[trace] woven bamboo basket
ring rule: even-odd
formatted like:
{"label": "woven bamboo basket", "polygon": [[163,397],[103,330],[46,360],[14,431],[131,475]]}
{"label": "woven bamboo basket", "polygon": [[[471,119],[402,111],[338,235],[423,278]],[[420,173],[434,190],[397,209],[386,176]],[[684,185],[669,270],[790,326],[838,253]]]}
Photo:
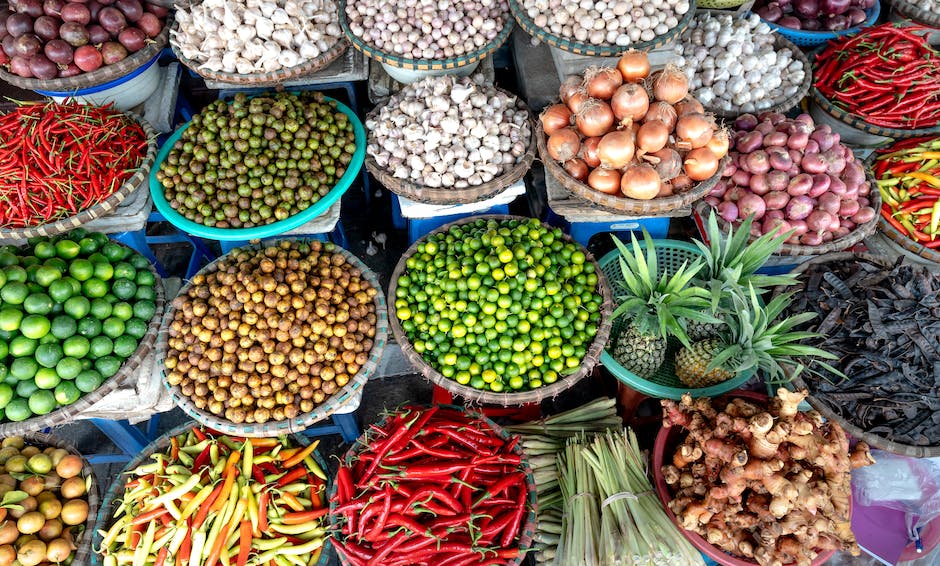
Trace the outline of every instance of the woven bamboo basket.
{"label": "woven bamboo basket", "polygon": [[[522,457],[521,470],[524,474],[528,493],[527,501],[528,511],[526,518],[521,527],[521,532],[518,546],[520,551],[517,557],[506,562],[506,566],[519,566],[525,562],[527,552],[531,549],[536,531],[537,505],[537,498],[534,474],[527,456],[520,446],[516,445],[512,450]],[[338,549],[343,547],[341,528],[336,511],[338,504],[336,499],[337,491],[337,486],[334,481],[329,493],[330,507],[329,517],[333,543]],[[354,464],[360,454],[374,439],[375,433],[370,429],[353,444],[344,455],[341,464],[348,466]],[[442,405],[445,407],[467,413],[470,417],[482,419],[498,436],[509,440],[512,436],[508,432],[481,413],[460,406]],[[340,563],[344,566],[352,566],[346,559],[342,552],[338,552]],[[378,427],[384,426],[392,415],[388,415],[378,423]]]}
{"label": "woven bamboo basket", "polygon": [[[577,371],[561,378],[551,384],[528,391],[501,393],[479,390],[446,377],[429,364],[415,349],[403,330],[398,318],[394,298],[396,294],[398,278],[405,272],[407,259],[416,253],[418,247],[433,235],[447,231],[454,227],[482,220],[529,220],[523,217],[507,215],[478,215],[458,220],[432,231],[413,243],[398,262],[389,282],[389,296],[393,299],[388,301],[389,321],[395,341],[399,344],[407,360],[426,378],[436,385],[471,402],[507,406],[516,406],[539,402],[544,399],[555,396],[573,386],[590,373],[598,362],[609,337],[612,323],[613,299],[609,283],[594,257],[585,248],[579,246],[589,262],[594,264],[598,278],[597,291],[602,296],[601,317],[596,336],[590,345]],[[563,235],[566,242],[575,242],[567,235]],[[543,224],[547,229],[552,227]]]}
{"label": "woven bamboo basket", "polygon": [[[928,446],[920,446],[908,445],[889,440],[883,437],[866,431],[845,419],[827,403],[818,399],[812,394],[813,390],[800,375],[791,381],[796,389],[805,389],[811,392],[807,400],[811,406],[821,413],[824,417],[837,423],[851,436],[864,441],[873,447],[904,456],[919,458],[940,457],[940,445]],[[853,260],[864,261],[888,269],[892,267],[891,262],[878,256],[865,253],[856,254],[847,252],[840,252],[826,254],[808,261],[798,266],[792,273],[798,276],[814,265],[847,260]],[[796,291],[802,290],[805,281],[798,281]],[[773,291],[775,295],[782,293],[784,289],[778,288]]]}
{"label": "woven bamboo basket", "polygon": [[[300,433],[312,425],[329,417],[336,411],[357,401],[359,394],[371,375],[375,373],[388,339],[388,319],[384,296],[378,277],[357,257],[341,247],[334,246],[333,253],[341,254],[351,266],[358,268],[366,279],[377,291],[374,301],[377,319],[375,336],[368,360],[351,380],[312,411],[293,418],[263,423],[247,423],[237,424],[197,407],[190,398],[182,394],[179,386],[170,385],[166,379],[166,368],[162,365],[168,351],[168,327],[175,317],[176,309],[171,303],[166,312],[158,343],[158,361],[165,386],[169,391],[175,404],[196,421],[221,433],[249,437],[273,437],[286,434]],[[199,271],[199,275],[205,275],[218,269],[218,264],[229,259],[231,252],[218,258]],[[252,244],[238,249],[262,249],[269,246]],[[180,289],[178,296],[184,295],[190,289],[191,281]]]}
{"label": "woven bamboo basket", "polygon": [[166,18],[166,23],[160,34],[155,38],[147,43],[143,49],[131,54],[126,58],[112,65],[106,65],[94,71],[67,78],[44,79],[26,78],[0,69],[0,79],[20,88],[37,91],[71,92],[93,87],[113,81],[129,74],[158,56],[168,42],[169,30],[172,24],[172,14]]}
{"label": "woven bamboo basket", "polygon": [[570,176],[559,163],[552,159],[547,150],[547,139],[541,127],[535,127],[540,158],[548,172],[570,193],[586,201],[593,207],[616,214],[624,214],[641,217],[652,216],[669,212],[690,205],[704,197],[719,181],[728,157],[723,158],[716,173],[710,178],[699,183],[686,192],[666,197],[659,197],[648,200],[641,200],[602,193],[579,181]]}
{"label": "woven bamboo basket", "polygon": [[848,126],[865,133],[886,138],[901,139],[940,134],[940,123],[930,128],[906,129],[888,128],[874,125],[867,122],[859,116],[850,113],[840,108],[827,99],[817,88],[813,87],[810,91],[812,102],[827,114]]}
{"label": "woven bamboo basket", "polygon": [[[150,444],[124,467],[109,487],[96,514],[89,513],[93,526],[89,547],[94,551],[91,556],[90,565],[95,566],[102,566],[103,558],[99,550],[104,537],[98,531],[106,531],[114,522],[114,513],[121,502],[121,496],[123,492],[127,474],[139,466],[148,463],[151,455],[157,452],[166,450],[170,445],[172,438],[186,433],[199,424],[190,421],[179,425],[158,438]],[[326,566],[329,562],[328,553],[331,543],[328,538],[324,543],[320,556],[316,566]],[[298,446],[308,446],[311,440],[303,435],[290,435],[290,440]],[[320,454],[318,450],[314,450],[313,457],[323,470],[328,473],[329,469],[326,462]],[[327,480],[327,491],[333,485],[332,478]],[[77,566],[87,562],[72,561]]]}
{"label": "woven bamboo basket", "polygon": [[[461,189],[442,187],[437,188],[427,187],[407,179],[396,178],[386,169],[379,166],[371,155],[367,153],[365,160],[365,165],[369,172],[387,189],[398,195],[423,204],[445,205],[469,204],[483,201],[495,196],[521,179],[528,171],[534,159],[536,148],[535,136],[531,135],[526,153],[511,167],[501,175],[486,183]],[[517,107],[530,115],[527,105],[517,96]],[[370,112],[367,121],[377,116],[381,110],[381,106]],[[393,96],[387,104],[397,104],[399,100]],[[529,120],[533,132],[539,125]]]}
{"label": "woven bamboo basket", "polygon": [[542,27],[537,26],[517,0],[509,0],[511,12],[519,26],[534,38],[552,47],[583,56],[616,57],[631,49],[643,51],[650,51],[668,45],[676,40],[685,30],[689,25],[696,11],[696,0],[691,0],[689,10],[679,20],[678,24],[664,34],[649,41],[636,42],[626,46],[608,45],[595,45],[559,36]]}
{"label": "woven bamboo basket", "polygon": [[748,0],[700,0],[698,3],[698,8],[702,9],[721,10],[728,10],[740,7]]}
{"label": "woven bamboo basket", "polygon": [[73,423],[82,413],[103,399],[126,382],[136,380],[137,374],[143,363],[155,349],[158,334],[165,304],[163,281],[151,264],[149,268],[155,280],[155,314],[149,322],[147,332],[139,341],[136,351],[124,361],[119,371],[105,381],[95,390],[82,396],[76,402],[43,415],[34,417],[18,422],[0,422],[0,436],[22,435],[49,428],[53,428]]}
{"label": "woven bamboo basket", "polygon": [[940,28],[940,14],[924,10],[915,5],[911,2],[904,0],[892,0],[891,5],[892,9],[902,16],[913,21],[932,28]]}
{"label": "woven bamboo basket", "polygon": [[34,237],[55,235],[69,231],[98,218],[111,214],[131,194],[142,187],[146,190],[151,168],[154,162],[157,152],[157,135],[147,121],[130,112],[123,113],[138,123],[142,127],[146,137],[149,141],[147,151],[136,172],[106,199],[74,215],[41,225],[18,228],[0,228],[0,239],[23,240]]}
{"label": "woven bamboo basket", "polygon": [[339,0],[339,22],[348,39],[354,47],[368,57],[378,62],[394,67],[416,71],[445,71],[462,67],[479,62],[496,50],[506,41],[512,29],[512,19],[506,13],[506,23],[500,32],[493,40],[476,51],[457,57],[441,60],[407,58],[382,52],[354,34],[350,28],[346,10],[347,0]]}
{"label": "woven bamboo basket", "polygon": [[243,74],[220,71],[214,71],[202,68],[202,62],[185,57],[175,41],[171,38],[170,46],[174,54],[181,63],[205,79],[245,86],[264,87],[272,87],[293,79],[301,78],[326,68],[345,52],[349,45],[347,41],[343,38],[336,41],[331,48],[316,58],[304,61],[297,65],[272,72]]}

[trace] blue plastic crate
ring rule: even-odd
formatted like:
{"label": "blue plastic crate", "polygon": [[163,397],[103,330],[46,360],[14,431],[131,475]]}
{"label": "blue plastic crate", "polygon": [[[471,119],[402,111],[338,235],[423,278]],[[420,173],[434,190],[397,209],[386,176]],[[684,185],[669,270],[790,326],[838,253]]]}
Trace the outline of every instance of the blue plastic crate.
{"label": "blue plastic crate", "polygon": [[548,209],[546,217],[546,221],[550,224],[561,228],[580,244],[587,247],[592,237],[602,233],[616,233],[639,232],[643,229],[650,233],[653,239],[667,239],[671,217],[656,217],[640,218],[614,222],[576,222],[572,223]]}
{"label": "blue plastic crate", "polygon": [[409,245],[413,243],[424,235],[446,224],[469,217],[492,214],[509,214],[509,204],[495,205],[484,210],[426,218],[406,218],[402,216],[398,196],[392,193],[392,223],[394,228],[407,230]]}

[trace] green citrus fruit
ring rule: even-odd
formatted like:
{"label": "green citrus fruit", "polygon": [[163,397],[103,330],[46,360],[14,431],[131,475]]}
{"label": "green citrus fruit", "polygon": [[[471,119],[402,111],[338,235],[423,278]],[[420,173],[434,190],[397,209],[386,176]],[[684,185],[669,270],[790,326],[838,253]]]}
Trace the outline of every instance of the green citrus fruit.
{"label": "green citrus fruit", "polygon": [[91,301],[91,307],[90,314],[98,320],[103,320],[111,316],[113,308],[110,302],[102,298],[96,298]]}
{"label": "green citrus fruit", "polygon": [[50,321],[43,316],[31,314],[23,318],[20,324],[20,331],[25,337],[37,340],[48,334],[51,328]]}
{"label": "green citrus fruit", "polygon": [[64,312],[70,316],[77,320],[81,320],[89,314],[91,305],[89,300],[87,298],[80,296],[76,296],[68,299],[64,304]]}
{"label": "green citrus fruit", "polygon": [[38,390],[28,398],[28,407],[34,414],[43,415],[48,413],[55,409],[56,405],[56,401],[52,392],[47,390]]}
{"label": "green citrus fruit", "polygon": [[113,341],[109,337],[102,335],[91,338],[89,354],[92,358],[101,358],[110,355],[113,351]]}
{"label": "green citrus fruit", "polygon": [[55,368],[40,368],[37,372],[34,378],[37,387],[41,389],[53,389],[62,381]]}
{"label": "green citrus fruit", "polygon": [[56,255],[59,257],[67,260],[76,258],[81,252],[80,244],[74,241],[66,239],[58,241],[55,245]]}
{"label": "green citrus fruit", "polygon": [[77,335],[66,338],[62,344],[62,350],[65,356],[81,359],[85,357],[90,352],[90,341],[85,337],[80,335]]}
{"label": "green citrus fruit", "polygon": [[54,394],[55,399],[59,405],[65,406],[76,402],[81,396],[81,392],[73,381],[62,381],[55,387]]}
{"label": "green citrus fruit", "polygon": [[9,347],[10,355],[17,357],[30,356],[34,354],[39,344],[38,340],[28,338],[21,335],[19,336],[15,336],[10,342]]}
{"label": "green citrus fruit", "polygon": [[75,378],[74,383],[78,390],[84,393],[88,393],[93,391],[98,388],[103,381],[103,379],[99,373],[96,370],[90,369],[88,370],[84,370]]}
{"label": "green citrus fruit", "polygon": [[114,341],[113,350],[113,354],[118,357],[124,359],[128,358],[136,351],[137,345],[137,339],[128,335],[123,335],[118,337]]}
{"label": "green citrus fruit", "polygon": [[83,336],[90,339],[100,334],[102,329],[101,326],[101,322],[97,319],[93,317],[85,317],[78,321],[78,333]]}
{"label": "green citrus fruit", "polygon": [[81,363],[78,359],[71,357],[65,357],[56,364],[55,371],[61,379],[68,380],[73,380],[82,370]]}
{"label": "green citrus fruit", "polygon": [[29,418],[32,414],[27,401],[21,398],[11,400],[4,408],[5,416],[8,420],[15,422],[23,421]]}
{"label": "green citrus fruit", "polygon": [[118,372],[122,364],[122,360],[113,356],[106,356],[95,360],[95,368],[102,376],[105,379],[109,378]]}
{"label": "green citrus fruit", "polygon": [[69,265],[69,275],[73,278],[80,282],[86,281],[92,278],[94,271],[94,265],[90,260],[84,259],[76,259]]}
{"label": "green citrus fruit", "polygon": [[38,346],[34,355],[37,362],[45,368],[54,368],[59,361],[63,358],[63,348],[57,343],[49,343],[47,344],[42,344]]}
{"label": "green citrus fruit", "polygon": [[125,324],[121,319],[114,317],[110,317],[103,321],[102,326],[102,332],[104,335],[114,339],[124,334],[125,328]]}
{"label": "green citrus fruit", "polygon": [[29,289],[25,283],[17,281],[11,281],[9,280],[0,291],[0,298],[5,303],[12,305],[21,305],[29,295]]}

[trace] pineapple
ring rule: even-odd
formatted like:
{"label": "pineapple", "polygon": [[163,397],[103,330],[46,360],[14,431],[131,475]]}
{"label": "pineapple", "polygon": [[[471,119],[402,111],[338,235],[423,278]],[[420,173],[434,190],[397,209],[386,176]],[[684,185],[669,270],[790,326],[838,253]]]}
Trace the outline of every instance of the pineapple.
{"label": "pineapple", "polygon": [[[823,337],[817,333],[793,330],[798,326],[814,318],[816,313],[801,313],[779,320],[779,315],[789,306],[793,293],[777,295],[766,307],[761,306],[754,287],[749,285],[747,296],[741,291],[732,291],[730,296],[731,308],[722,312],[725,323],[715,338],[705,339],[683,347],[676,356],[676,375],[684,385],[690,388],[706,387],[726,381],[741,372],[751,370],[761,373],[770,382],[783,382],[797,375],[806,368],[796,358],[809,357],[818,358],[815,362],[835,373],[839,372],[819,359],[836,359],[833,355],[817,348],[799,343],[804,340]],[[785,370],[784,365],[792,367],[792,373]]]}
{"label": "pineapple", "polygon": [[665,359],[668,336],[674,336],[684,343],[688,343],[684,327],[686,319],[709,320],[703,313],[708,308],[707,292],[701,288],[689,286],[691,280],[702,267],[701,262],[685,264],[673,274],[659,274],[655,245],[649,234],[644,231],[645,246],[640,246],[635,236],[631,235],[632,246],[628,249],[619,239],[613,238],[620,251],[620,265],[622,277],[621,294],[617,296],[618,306],[613,315],[615,320],[621,316],[628,317],[621,333],[614,341],[613,357],[628,370],[641,377],[648,379],[654,375]]}

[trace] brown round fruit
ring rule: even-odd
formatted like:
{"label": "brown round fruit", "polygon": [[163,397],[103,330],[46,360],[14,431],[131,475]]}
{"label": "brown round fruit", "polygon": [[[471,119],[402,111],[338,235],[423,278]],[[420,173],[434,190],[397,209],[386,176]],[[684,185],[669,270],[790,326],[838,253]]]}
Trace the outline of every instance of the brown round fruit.
{"label": "brown round fruit", "polygon": [[28,459],[37,454],[41,453],[41,451],[38,447],[34,446],[26,446],[20,450],[20,454]]}
{"label": "brown round fruit", "polygon": [[5,545],[14,543],[20,535],[20,534],[17,528],[15,520],[5,520],[0,526],[0,545]]}
{"label": "brown round fruit", "polygon": [[45,519],[55,519],[61,513],[62,507],[62,503],[56,499],[51,499],[40,503],[38,509],[39,513],[41,513]]}
{"label": "brown round fruit", "polygon": [[4,545],[0,546],[0,566],[10,566],[16,560],[17,554],[15,548],[9,544]]}
{"label": "brown round fruit", "polygon": [[63,498],[68,499],[74,499],[83,496],[86,492],[85,479],[78,477],[73,477],[65,480],[60,487],[60,492]]}
{"label": "brown round fruit", "polygon": [[44,478],[40,476],[30,476],[20,482],[19,489],[31,496],[35,496],[41,493],[44,489]]}
{"label": "brown round fruit", "polygon": [[25,514],[17,520],[17,528],[21,534],[34,534],[39,532],[42,528],[47,518],[40,512],[33,511]]}
{"label": "brown round fruit", "polygon": [[72,550],[69,542],[61,538],[58,538],[48,542],[46,549],[46,560],[53,563],[60,563],[66,561],[71,554]]}
{"label": "brown round fruit", "polygon": [[66,502],[63,506],[61,513],[61,520],[66,525],[78,525],[84,523],[88,517],[89,507],[86,501],[79,499],[73,499]]}
{"label": "brown round fruit", "polygon": [[33,540],[20,547],[17,554],[17,558],[23,566],[36,566],[45,560],[46,556],[46,544],[40,540]]}
{"label": "brown round fruit", "polygon": [[37,510],[38,503],[35,497],[29,496],[18,504],[23,508],[21,509],[10,509],[9,514],[12,518],[18,519],[27,513]]}
{"label": "brown round fruit", "polygon": [[46,521],[43,527],[39,532],[38,535],[40,539],[47,542],[60,537],[63,531],[64,527],[60,519],[56,518],[54,519],[50,519]]}
{"label": "brown round fruit", "polygon": [[82,469],[82,459],[76,455],[68,454],[59,461],[55,468],[56,472],[61,478],[66,479],[72,478],[79,475]]}
{"label": "brown round fruit", "polygon": [[0,446],[5,447],[13,447],[20,451],[25,445],[25,440],[20,436],[14,436],[5,438],[0,442]]}
{"label": "brown round fruit", "polygon": [[7,472],[16,473],[22,473],[26,471],[26,465],[29,457],[21,453],[11,457],[6,461],[5,465]]}

